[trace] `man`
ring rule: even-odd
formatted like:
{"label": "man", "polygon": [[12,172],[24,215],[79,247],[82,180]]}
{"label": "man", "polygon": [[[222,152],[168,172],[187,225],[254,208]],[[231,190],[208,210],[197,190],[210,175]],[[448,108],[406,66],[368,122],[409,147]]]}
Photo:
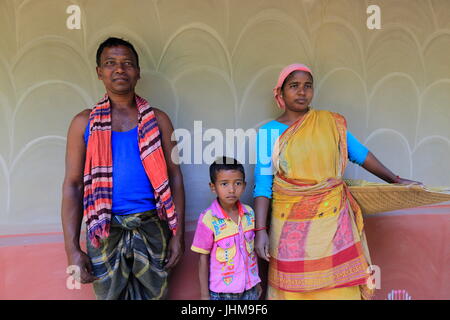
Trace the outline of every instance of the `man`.
{"label": "man", "polygon": [[[168,116],[162,111],[149,105],[146,100],[135,94],[135,86],[140,77],[139,57],[133,46],[129,42],[116,38],[109,38],[99,46],[97,53],[97,78],[103,81],[106,91],[105,97],[92,109],[86,109],[73,118],[68,132],[66,156],[66,172],[63,185],[62,218],[65,246],[69,264],[80,267],[80,282],[93,284],[97,299],[163,299],[167,297],[167,273],[179,262],[184,250],[184,195],[183,178],[179,166],[172,161],[171,154],[177,144],[170,139],[174,129]],[[79,239],[83,212],[87,228],[87,254],[81,250]]]}

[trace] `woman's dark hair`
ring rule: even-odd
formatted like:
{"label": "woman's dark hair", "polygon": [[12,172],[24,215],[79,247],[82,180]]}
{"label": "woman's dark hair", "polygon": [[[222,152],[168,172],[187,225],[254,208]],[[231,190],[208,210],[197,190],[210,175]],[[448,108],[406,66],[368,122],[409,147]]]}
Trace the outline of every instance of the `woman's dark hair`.
{"label": "woman's dark hair", "polygon": [[136,58],[136,63],[138,68],[140,68],[139,65],[139,58],[137,53],[135,49],[131,43],[125,40],[118,38],[114,37],[110,37],[100,44],[96,54],[96,62],[98,67],[100,67],[101,59],[101,55],[104,49],[107,48],[115,47],[119,46],[123,46],[127,47],[132,51]]}
{"label": "woman's dark hair", "polygon": [[223,157],[218,158],[211,164],[209,168],[210,178],[211,182],[214,183],[216,182],[216,177],[217,173],[221,170],[236,170],[240,171],[243,175],[243,179],[245,182],[245,173],[243,165],[236,160],[236,159],[223,156]]}

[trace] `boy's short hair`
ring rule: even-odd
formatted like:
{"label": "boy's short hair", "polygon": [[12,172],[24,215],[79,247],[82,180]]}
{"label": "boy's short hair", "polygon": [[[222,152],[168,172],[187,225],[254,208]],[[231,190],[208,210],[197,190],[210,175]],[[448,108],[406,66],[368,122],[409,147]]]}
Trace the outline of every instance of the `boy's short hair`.
{"label": "boy's short hair", "polygon": [[129,42],[123,39],[114,37],[110,37],[107,39],[99,45],[96,55],[96,62],[98,67],[100,67],[101,59],[101,55],[104,49],[107,48],[115,47],[119,46],[123,46],[127,47],[132,51],[136,58],[136,63],[138,68],[140,68],[139,65],[139,58],[138,54],[133,45]]}
{"label": "boy's short hair", "polygon": [[223,170],[236,170],[240,171],[243,175],[243,179],[245,182],[245,171],[243,165],[233,158],[223,156],[218,158],[211,164],[209,168],[210,178],[211,182],[214,183],[216,182],[216,176],[218,171]]}

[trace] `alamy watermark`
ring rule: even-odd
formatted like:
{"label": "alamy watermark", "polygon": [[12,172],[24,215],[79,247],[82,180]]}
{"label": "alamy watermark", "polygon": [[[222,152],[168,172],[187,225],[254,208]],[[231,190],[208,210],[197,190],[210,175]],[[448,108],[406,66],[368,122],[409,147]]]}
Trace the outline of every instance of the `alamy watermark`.
{"label": "alamy watermark", "polygon": [[378,29],[377,30],[381,29],[381,10],[379,6],[377,5],[369,5],[366,12],[370,15],[367,19],[367,28],[370,30]]}
{"label": "alamy watermark", "polygon": [[[66,27],[70,30],[81,30],[81,8],[77,5],[71,5],[67,7],[66,12],[69,16],[66,21]],[[377,5],[368,5],[366,12],[369,16],[366,23],[369,30],[381,29],[381,8]]]}
{"label": "alamy watermark", "polygon": [[81,271],[79,266],[75,265],[71,265],[67,267],[66,272],[69,276],[66,280],[66,285],[67,289],[72,290],[78,289],[77,290],[81,289],[81,283],[80,279]]}
{"label": "alamy watermark", "polygon": [[171,138],[172,141],[177,141],[177,148],[172,151],[171,158],[175,164],[210,164],[220,157],[225,156],[231,157],[237,159],[240,163],[253,165],[258,163],[261,167],[261,175],[273,175],[273,170],[271,163],[273,149],[277,147],[277,140],[280,133],[277,129],[259,129],[252,128],[245,130],[241,128],[229,129],[222,130],[215,128],[204,129],[202,121],[194,121],[194,127],[192,131],[182,128],[175,129]]}
{"label": "alamy watermark", "polygon": [[381,289],[381,269],[379,266],[375,265],[371,265],[367,268],[366,272],[370,275],[366,282],[367,287],[370,289]]}
{"label": "alamy watermark", "polygon": [[67,7],[66,12],[66,13],[70,15],[67,19],[66,21],[66,25],[69,30],[73,30],[75,29],[77,30],[81,29],[81,10],[79,6],[77,5],[71,5]]}

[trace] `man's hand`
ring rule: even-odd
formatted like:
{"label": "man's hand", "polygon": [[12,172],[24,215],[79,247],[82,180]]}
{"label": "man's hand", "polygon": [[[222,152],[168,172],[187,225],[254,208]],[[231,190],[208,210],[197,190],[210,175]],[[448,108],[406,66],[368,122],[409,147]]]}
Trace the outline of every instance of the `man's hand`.
{"label": "man's hand", "polygon": [[255,245],[255,249],[259,257],[269,262],[270,255],[269,254],[269,238],[266,230],[260,230],[256,232]]}
{"label": "man's hand", "polygon": [[180,232],[173,236],[170,240],[168,248],[167,263],[165,266],[165,269],[168,270],[172,269],[179,261],[182,257],[184,252],[185,243],[184,245],[184,233]]}
{"label": "man's hand", "polygon": [[99,279],[93,275],[91,262],[89,257],[87,254],[80,250],[73,253],[69,255],[69,265],[79,266],[80,270],[80,282],[84,284],[91,283]]}

